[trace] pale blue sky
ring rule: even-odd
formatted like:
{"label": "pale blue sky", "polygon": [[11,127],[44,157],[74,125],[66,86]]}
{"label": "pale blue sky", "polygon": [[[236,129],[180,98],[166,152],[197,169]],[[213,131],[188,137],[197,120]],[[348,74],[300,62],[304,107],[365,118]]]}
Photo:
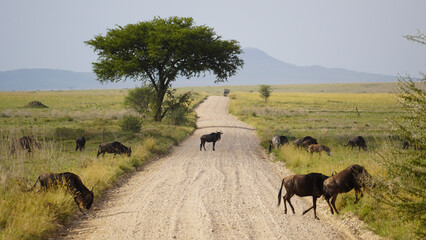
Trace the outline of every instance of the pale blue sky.
{"label": "pale blue sky", "polygon": [[139,0],[75,0],[71,1],[53,0],[0,0],[0,71],[24,68],[51,68],[86,72],[91,70],[91,64],[97,57],[90,47],[82,43],[98,34],[104,34],[108,28],[143,21],[152,20],[155,15],[164,18],[172,16],[193,17],[197,25],[207,25],[214,28],[217,34],[224,39],[234,39],[240,42],[241,46],[257,48],[280,60],[300,66],[319,65],[331,68],[335,67],[364,72],[395,75],[408,73],[417,77],[419,71],[426,72],[426,46],[406,40],[403,35],[417,33],[417,29],[426,32],[426,0],[420,0],[296,0],[266,0],[262,1],[256,0],[153,0],[149,1]]}

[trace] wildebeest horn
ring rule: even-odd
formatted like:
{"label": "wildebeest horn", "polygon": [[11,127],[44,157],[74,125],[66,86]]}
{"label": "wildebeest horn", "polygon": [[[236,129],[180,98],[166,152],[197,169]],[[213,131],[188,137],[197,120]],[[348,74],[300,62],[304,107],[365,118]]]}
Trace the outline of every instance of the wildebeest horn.
{"label": "wildebeest horn", "polygon": [[332,176],[336,175],[337,173],[338,172],[334,171],[332,172]]}
{"label": "wildebeest horn", "polygon": [[94,188],[95,187],[92,187],[91,192],[93,192]]}

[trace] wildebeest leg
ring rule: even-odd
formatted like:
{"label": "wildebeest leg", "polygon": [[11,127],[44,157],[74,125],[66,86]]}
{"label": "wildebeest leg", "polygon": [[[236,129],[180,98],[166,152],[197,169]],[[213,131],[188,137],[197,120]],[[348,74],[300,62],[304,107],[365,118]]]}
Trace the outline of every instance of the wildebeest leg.
{"label": "wildebeest leg", "polygon": [[81,213],[83,213],[85,216],[86,214],[86,212],[85,214],[81,208],[79,202],[77,200],[78,197],[76,196],[75,195],[74,200],[78,207]]}
{"label": "wildebeest leg", "polygon": [[215,140],[213,143],[213,151],[215,151]]}
{"label": "wildebeest leg", "polygon": [[[359,200],[359,199],[363,197],[363,194],[360,188],[355,188],[355,195],[356,199],[354,203],[355,205]],[[360,196],[358,199],[358,195],[360,195]]]}
{"label": "wildebeest leg", "polygon": [[286,199],[284,195],[283,199],[284,205],[284,210],[285,214],[287,214],[287,210]]}
{"label": "wildebeest leg", "polygon": [[302,214],[303,215],[308,212],[313,208],[314,208],[316,202],[316,198],[314,196],[313,198],[313,202],[314,202],[313,206],[304,211]]}
{"label": "wildebeest leg", "polygon": [[334,214],[333,208],[330,203],[330,197],[325,197],[325,199],[327,203],[330,208],[331,212],[331,214]]}
{"label": "wildebeest leg", "polygon": [[303,215],[309,211],[313,208],[314,210],[314,215],[315,219],[316,219],[320,220],[319,219],[316,214],[316,202],[317,198],[315,197],[313,197],[313,206],[308,209],[304,211],[302,215]]}
{"label": "wildebeest leg", "polygon": [[331,200],[331,203],[333,207],[336,214],[340,214],[339,213],[337,210],[337,209],[335,205],[335,202],[337,198],[337,194],[335,194]]}
{"label": "wildebeest leg", "polygon": [[294,208],[292,204],[291,203],[290,199],[293,195],[293,194],[289,196],[287,196],[287,193],[284,198],[285,198],[285,201],[289,201],[288,202],[292,210],[293,214],[295,214]]}

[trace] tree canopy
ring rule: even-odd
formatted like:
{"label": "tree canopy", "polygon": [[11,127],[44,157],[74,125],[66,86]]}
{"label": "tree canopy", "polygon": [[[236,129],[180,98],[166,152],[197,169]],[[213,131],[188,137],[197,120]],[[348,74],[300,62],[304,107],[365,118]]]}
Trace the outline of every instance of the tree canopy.
{"label": "tree canopy", "polygon": [[85,43],[93,48],[98,55],[98,61],[93,63],[93,70],[100,82],[116,82],[129,79],[139,80],[153,87],[156,94],[155,120],[161,121],[161,106],[168,89],[178,76],[183,76],[187,78],[199,77],[203,74],[211,73],[216,76],[216,82],[226,81],[228,77],[236,74],[237,70],[243,66],[244,62],[237,56],[243,52],[237,41],[233,40],[223,40],[214,32],[213,28],[205,26],[196,26],[192,18],[171,17],[166,19],[156,17],[152,20],[109,29],[105,35],[98,35]]}

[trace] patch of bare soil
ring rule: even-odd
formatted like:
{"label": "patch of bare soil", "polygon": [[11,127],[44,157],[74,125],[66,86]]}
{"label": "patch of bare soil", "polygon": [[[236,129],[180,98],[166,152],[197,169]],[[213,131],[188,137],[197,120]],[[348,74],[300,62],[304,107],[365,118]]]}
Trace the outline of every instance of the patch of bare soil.
{"label": "patch of bare soil", "polygon": [[[373,234],[364,236],[364,229],[354,230],[352,221],[330,215],[326,202],[320,199],[318,214],[321,220],[314,220],[313,210],[302,216],[302,211],[312,206],[312,197],[300,198],[296,196],[291,199],[297,214],[284,214],[283,206],[277,207],[277,197],[282,177],[292,174],[279,163],[274,163],[269,160],[259,143],[253,128],[229,115],[227,111],[229,99],[221,96],[211,96],[196,109],[199,118],[197,123],[198,128],[193,135],[172,150],[170,154],[147,165],[143,171],[138,172],[121,186],[113,190],[104,203],[94,207],[97,211],[92,211],[89,215],[69,229],[64,239],[372,239],[377,237]],[[216,151],[212,151],[212,143],[206,143],[207,151],[200,151],[200,135],[222,130],[222,140],[216,143]]]}

